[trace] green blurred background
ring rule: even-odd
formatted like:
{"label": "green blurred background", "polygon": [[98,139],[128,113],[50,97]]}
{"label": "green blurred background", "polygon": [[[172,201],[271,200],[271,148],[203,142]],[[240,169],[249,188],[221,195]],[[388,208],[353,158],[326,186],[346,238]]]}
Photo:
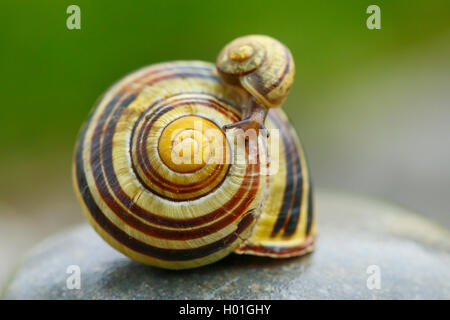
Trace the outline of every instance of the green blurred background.
{"label": "green blurred background", "polygon": [[[97,97],[115,81],[131,71],[145,65],[168,60],[189,59],[213,61],[223,45],[238,36],[255,33],[275,36],[292,50],[297,67],[296,80],[284,108],[302,138],[309,160],[316,186],[354,192],[389,201],[426,215],[444,225],[450,226],[450,22],[450,4],[449,0],[413,1],[243,1],[94,1],[90,0],[18,1],[6,0],[0,7],[0,59],[2,104],[0,114],[0,277],[28,247],[45,236],[83,219],[71,187],[71,159],[78,131]],[[371,3],[381,7],[381,30],[368,30],[366,9]],[[76,3],[81,9],[81,30],[68,30],[66,7]]]}

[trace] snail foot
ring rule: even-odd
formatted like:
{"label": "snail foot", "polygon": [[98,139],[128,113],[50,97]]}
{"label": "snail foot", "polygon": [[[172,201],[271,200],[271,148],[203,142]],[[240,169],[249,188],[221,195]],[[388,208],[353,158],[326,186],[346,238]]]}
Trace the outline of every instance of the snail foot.
{"label": "snail foot", "polygon": [[265,134],[267,138],[270,136],[269,132],[263,123],[250,119],[246,119],[226,125],[222,126],[224,131],[231,129],[241,129],[245,133],[249,130],[255,130],[255,131],[258,136],[261,130],[263,134]]}

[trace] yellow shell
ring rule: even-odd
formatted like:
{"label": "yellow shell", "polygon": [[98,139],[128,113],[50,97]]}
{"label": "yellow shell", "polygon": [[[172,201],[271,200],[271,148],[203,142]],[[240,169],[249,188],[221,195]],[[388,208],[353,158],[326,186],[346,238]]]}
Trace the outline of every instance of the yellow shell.
{"label": "yellow shell", "polygon": [[260,35],[250,35],[242,37],[236,39],[224,47],[218,56],[216,63],[217,69],[224,79],[233,84],[239,84],[253,96],[263,105],[268,108],[280,107],[287,95],[293,82],[295,70],[295,66],[289,49],[277,40],[268,36]]}
{"label": "yellow shell", "polygon": [[310,179],[304,156],[297,137],[281,110],[271,110],[266,121],[268,129],[276,129],[267,140],[257,137],[257,156],[251,159],[249,142],[240,143],[238,138],[222,130],[222,126],[241,120],[241,107],[249,98],[249,94],[240,88],[230,86],[220,78],[213,64],[195,61],[181,61],[147,66],[121,79],[100,98],[80,133],[74,161],[74,184],[80,202],[88,220],[99,234],[112,246],[133,259],[150,265],[171,269],[192,268],[212,263],[234,252],[281,257],[298,255],[311,251],[314,243],[315,223]]}

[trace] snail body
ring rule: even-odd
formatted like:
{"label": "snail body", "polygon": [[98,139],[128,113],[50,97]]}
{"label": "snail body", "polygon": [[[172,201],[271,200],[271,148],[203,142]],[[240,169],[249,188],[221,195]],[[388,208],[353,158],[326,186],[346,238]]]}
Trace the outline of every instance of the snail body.
{"label": "snail body", "polygon": [[[256,141],[258,153],[253,161],[249,161],[249,143],[236,143],[230,132],[224,131],[223,127],[242,120],[242,105],[247,105],[253,96],[243,87],[231,85],[222,79],[213,64],[197,61],[179,61],[153,65],[140,69],[117,82],[100,98],[81,131],[76,148],[73,173],[76,192],[87,219],[104,240],[121,252],[135,260],[158,267],[172,269],[192,268],[212,263],[234,252],[281,257],[300,255],[313,249],[315,224],[310,178],[303,152],[296,134],[281,110],[275,108],[267,115],[266,128],[279,130],[281,136],[273,135],[265,140],[260,134]],[[269,147],[276,138],[281,146],[274,151]],[[244,155],[244,162],[234,160],[239,155]]]}

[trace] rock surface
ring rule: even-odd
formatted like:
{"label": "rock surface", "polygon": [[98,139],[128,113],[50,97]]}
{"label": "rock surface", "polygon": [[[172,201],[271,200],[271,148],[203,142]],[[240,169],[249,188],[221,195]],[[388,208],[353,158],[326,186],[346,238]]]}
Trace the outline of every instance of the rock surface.
{"label": "rock surface", "polygon": [[[237,255],[232,255],[212,265],[192,270],[176,271],[167,271],[143,265],[131,260],[112,249],[86,224],[55,236],[40,244],[26,256],[3,290],[3,298],[8,299],[432,299],[450,299],[450,233],[445,229],[399,208],[361,198],[324,192],[319,192],[317,197],[319,230],[318,246],[315,252],[304,257],[279,260]],[[68,277],[67,268],[72,265],[80,266],[82,288],[69,290],[66,284]],[[379,274],[379,289],[373,287]]]}

